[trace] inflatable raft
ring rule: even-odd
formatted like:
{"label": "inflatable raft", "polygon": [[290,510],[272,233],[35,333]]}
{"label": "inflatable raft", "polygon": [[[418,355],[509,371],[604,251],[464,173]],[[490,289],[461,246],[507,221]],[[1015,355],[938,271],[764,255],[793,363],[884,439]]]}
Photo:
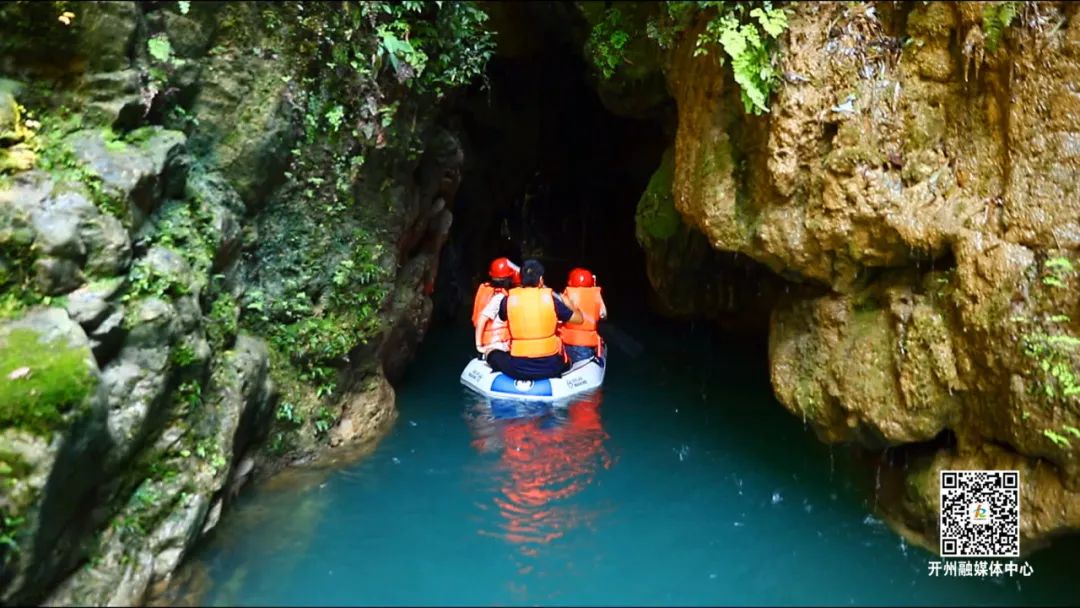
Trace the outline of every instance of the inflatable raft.
{"label": "inflatable raft", "polygon": [[601,356],[577,362],[572,368],[560,376],[541,380],[516,380],[500,372],[495,371],[483,359],[473,358],[461,373],[461,383],[474,391],[492,399],[506,399],[526,401],[559,401],[602,386],[606,366],[607,350],[606,345]]}

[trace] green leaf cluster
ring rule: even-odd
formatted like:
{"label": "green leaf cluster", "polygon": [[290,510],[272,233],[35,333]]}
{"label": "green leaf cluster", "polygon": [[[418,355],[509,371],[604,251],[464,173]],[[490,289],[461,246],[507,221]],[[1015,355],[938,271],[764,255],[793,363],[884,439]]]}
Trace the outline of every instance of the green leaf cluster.
{"label": "green leaf cluster", "polygon": [[[670,49],[682,33],[699,18],[708,19],[694,41],[694,56],[716,55],[719,61],[729,60],[746,110],[758,115],[768,112],[768,98],[780,81],[775,66],[776,41],[788,27],[787,16],[783,9],[774,7],[772,2],[670,1],[657,4],[655,14],[644,24],[644,34],[662,49]],[[612,78],[628,61],[626,50],[631,40],[640,34],[618,7],[609,7],[593,26],[586,46],[588,56],[604,78]]]}
{"label": "green leaf cluster", "polygon": [[991,53],[995,52],[999,46],[1005,31],[1019,12],[1021,2],[1015,1],[1006,1],[1002,2],[987,2],[983,9],[983,23],[982,27],[985,38],[985,48]]}

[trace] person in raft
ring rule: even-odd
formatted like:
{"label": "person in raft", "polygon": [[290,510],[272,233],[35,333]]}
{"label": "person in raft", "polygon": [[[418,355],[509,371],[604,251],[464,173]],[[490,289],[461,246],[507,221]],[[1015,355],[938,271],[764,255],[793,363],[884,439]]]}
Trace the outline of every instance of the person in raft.
{"label": "person in raft", "polygon": [[510,288],[520,284],[520,269],[507,258],[503,257],[492,261],[489,268],[490,281],[482,283],[475,294],[472,318],[475,330],[475,342],[477,350],[482,353],[492,349],[508,351],[510,338],[509,329],[506,322],[498,318],[499,301],[507,294]]}
{"label": "person in raft", "polygon": [[596,285],[596,276],[586,269],[576,268],[569,273],[566,288],[562,295],[564,301],[581,311],[584,321],[579,325],[560,324],[558,334],[572,363],[602,355],[602,341],[597,331],[598,322],[607,318],[606,306],[602,298],[600,286]]}
{"label": "person in raft", "polygon": [[510,289],[506,296],[494,295],[488,307],[498,306],[497,318],[507,322],[510,334],[510,347],[508,352],[491,347],[484,347],[477,341],[477,348],[481,351],[492,368],[518,380],[535,380],[558,376],[570,367],[569,360],[557,335],[557,323],[581,324],[583,320],[581,312],[544,285],[543,278],[544,268],[538,260],[528,260],[521,266],[521,286]]}

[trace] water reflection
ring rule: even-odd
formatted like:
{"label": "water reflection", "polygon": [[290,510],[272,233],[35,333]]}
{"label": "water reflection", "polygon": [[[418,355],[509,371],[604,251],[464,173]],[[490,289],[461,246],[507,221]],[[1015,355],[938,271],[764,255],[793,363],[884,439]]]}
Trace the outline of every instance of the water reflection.
{"label": "water reflection", "polygon": [[500,456],[489,479],[495,485],[491,493],[499,514],[495,531],[481,529],[480,534],[502,538],[518,548],[523,555],[535,557],[541,547],[563,537],[572,529],[591,525],[598,512],[578,505],[565,505],[566,500],[578,494],[591,484],[599,470],[610,468],[614,462],[605,447],[608,436],[603,427],[600,414],[602,391],[576,397],[567,407],[553,407],[549,404],[531,404],[482,400],[473,404],[466,416],[473,435],[472,446],[481,453],[495,453]]}

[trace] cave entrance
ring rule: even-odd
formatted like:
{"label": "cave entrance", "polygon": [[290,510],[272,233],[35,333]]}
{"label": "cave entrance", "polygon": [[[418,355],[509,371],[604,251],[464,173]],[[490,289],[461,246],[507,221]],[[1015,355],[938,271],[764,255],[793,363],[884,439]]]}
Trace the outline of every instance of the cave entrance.
{"label": "cave entrance", "polygon": [[475,287],[485,279],[489,262],[504,255],[518,263],[533,257],[544,263],[548,284],[561,290],[571,267],[584,266],[597,274],[608,302],[621,316],[631,308],[644,311],[649,288],[644,255],[635,238],[635,207],[673,134],[660,118],[637,119],[618,116],[605,108],[589,80],[591,74],[580,52],[586,26],[573,10],[560,10],[547,3],[511,3],[494,18],[500,47],[488,67],[488,83],[475,86],[451,104],[449,120],[461,138],[467,160],[461,185],[453,205],[454,222],[441,258],[435,296],[438,320],[461,319],[468,316]]}

